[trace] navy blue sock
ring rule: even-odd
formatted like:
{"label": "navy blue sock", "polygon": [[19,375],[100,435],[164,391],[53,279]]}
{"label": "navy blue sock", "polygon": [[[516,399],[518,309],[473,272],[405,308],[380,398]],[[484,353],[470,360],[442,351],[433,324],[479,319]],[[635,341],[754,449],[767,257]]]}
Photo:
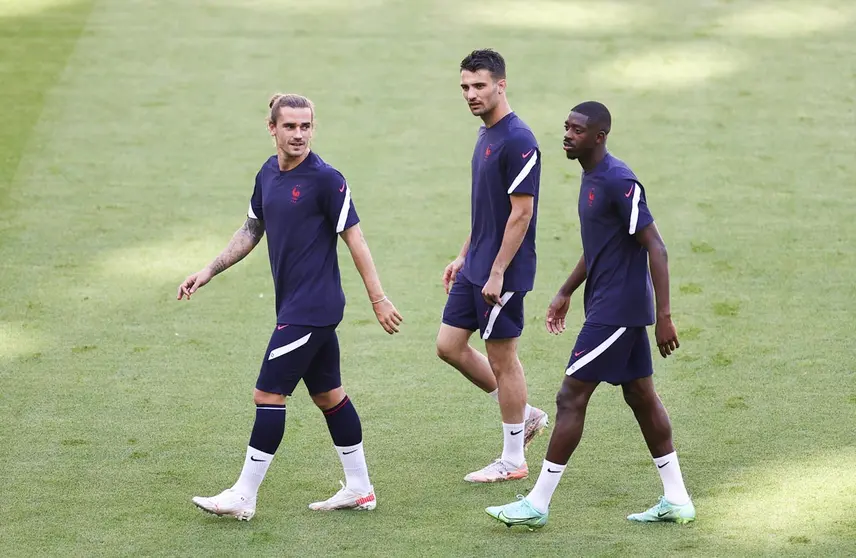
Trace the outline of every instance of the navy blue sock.
{"label": "navy blue sock", "polygon": [[330,409],[323,411],[334,445],[340,447],[357,445],[362,442],[362,436],[361,423],[358,415],[352,403],[346,395],[342,401]]}
{"label": "navy blue sock", "polygon": [[249,444],[252,448],[273,455],[278,448],[284,435],[286,411],[285,405],[256,404],[256,416]]}

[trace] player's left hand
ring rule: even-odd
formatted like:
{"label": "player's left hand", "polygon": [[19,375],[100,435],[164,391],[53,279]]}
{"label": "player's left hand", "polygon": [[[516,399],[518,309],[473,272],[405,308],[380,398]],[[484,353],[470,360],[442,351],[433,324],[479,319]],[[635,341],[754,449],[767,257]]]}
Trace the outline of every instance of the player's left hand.
{"label": "player's left hand", "polygon": [[404,319],[392,303],[388,298],[384,298],[384,300],[373,305],[373,309],[377,319],[380,324],[387,333],[391,335],[399,332],[398,327]]}
{"label": "player's left hand", "polygon": [[504,280],[503,275],[491,273],[489,278],[482,290],[482,295],[486,303],[490,306],[498,305],[502,307],[501,296]]}
{"label": "player's left hand", "polygon": [[673,352],[680,346],[676,328],[670,316],[658,317],[655,328],[655,334],[656,342],[662,357],[665,358]]}

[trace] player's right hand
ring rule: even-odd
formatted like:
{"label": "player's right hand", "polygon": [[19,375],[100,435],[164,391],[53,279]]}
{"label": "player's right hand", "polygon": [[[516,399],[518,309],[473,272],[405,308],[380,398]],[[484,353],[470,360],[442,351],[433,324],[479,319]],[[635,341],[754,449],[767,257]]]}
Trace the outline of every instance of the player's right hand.
{"label": "player's right hand", "polygon": [[213,278],[213,274],[210,269],[207,267],[202,270],[187,277],[178,287],[177,300],[181,300],[184,295],[189,300],[194,292],[209,282]]}
{"label": "player's right hand", "polygon": [[443,278],[443,282],[446,294],[448,295],[458,273],[462,268],[464,264],[464,259],[459,257],[445,267]]}
{"label": "player's right hand", "polygon": [[548,332],[555,335],[559,335],[565,330],[566,326],[565,320],[570,307],[570,296],[566,296],[559,293],[552,300],[548,308],[546,316],[546,328]]}

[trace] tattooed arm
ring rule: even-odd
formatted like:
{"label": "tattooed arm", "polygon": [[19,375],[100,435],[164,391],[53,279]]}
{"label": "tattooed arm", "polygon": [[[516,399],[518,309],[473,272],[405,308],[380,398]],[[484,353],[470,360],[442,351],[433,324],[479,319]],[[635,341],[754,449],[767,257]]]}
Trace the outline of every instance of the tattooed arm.
{"label": "tattooed arm", "polygon": [[250,253],[260,241],[264,233],[264,222],[249,216],[243,226],[235,233],[227,246],[218,257],[202,270],[187,277],[183,283],[178,287],[177,299],[181,300],[183,295],[189,299],[194,292],[206,284],[215,276],[240,261]]}

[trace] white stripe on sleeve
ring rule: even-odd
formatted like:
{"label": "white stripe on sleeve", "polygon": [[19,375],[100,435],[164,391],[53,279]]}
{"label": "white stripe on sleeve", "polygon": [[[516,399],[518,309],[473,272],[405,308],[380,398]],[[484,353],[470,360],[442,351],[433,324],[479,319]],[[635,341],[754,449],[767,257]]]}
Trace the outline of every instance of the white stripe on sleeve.
{"label": "white stripe on sleeve", "polygon": [[603,353],[607,349],[626,331],[627,327],[619,327],[612,335],[586,355],[572,364],[566,371],[566,375],[570,376],[576,372]]}
{"label": "white stripe on sleeve", "polygon": [[637,224],[639,211],[638,205],[641,198],[641,187],[638,183],[634,183],[634,190],[632,202],[632,207],[629,226],[629,234],[633,235],[636,231]]}
{"label": "white stripe on sleeve", "polygon": [[347,219],[348,213],[349,213],[351,196],[350,192],[350,188],[345,183],[345,194],[344,201],[342,207],[340,211],[339,217],[336,229],[336,233],[340,233],[344,230]]}
{"label": "white stripe on sleeve", "polygon": [[254,212],[252,206],[250,202],[247,215],[249,218],[258,219],[258,218]]}
{"label": "white stripe on sleeve", "polygon": [[533,148],[532,158],[528,162],[523,168],[514,180],[509,188],[507,192],[510,195],[528,175],[534,167],[537,161],[538,157],[538,150]]}

